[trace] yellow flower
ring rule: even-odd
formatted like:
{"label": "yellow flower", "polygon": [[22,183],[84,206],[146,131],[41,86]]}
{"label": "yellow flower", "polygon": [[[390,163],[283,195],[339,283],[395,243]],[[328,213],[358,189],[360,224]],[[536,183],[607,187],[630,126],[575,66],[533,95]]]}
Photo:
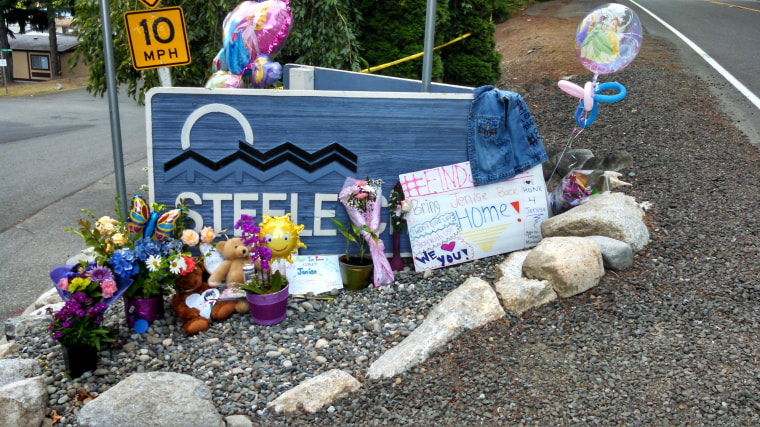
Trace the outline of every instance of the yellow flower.
{"label": "yellow flower", "polygon": [[212,227],[205,227],[201,230],[200,237],[202,242],[205,243],[210,243],[215,239],[216,235]]}
{"label": "yellow flower", "polygon": [[72,294],[81,291],[85,290],[91,283],[90,279],[78,277],[73,279],[69,285],[68,289]]}
{"label": "yellow flower", "polygon": [[184,229],[181,238],[182,243],[192,247],[196,246],[199,242],[199,237],[198,233],[191,229]]}
{"label": "yellow flower", "polygon": [[95,227],[102,234],[108,235],[114,232],[117,221],[109,216],[104,216],[97,220]]}
{"label": "yellow flower", "polygon": [[115,245],[119,246],[123,246],[127,241],[127,240],[126,236],[122,233],[114,233],[111,237],[111,239]]}

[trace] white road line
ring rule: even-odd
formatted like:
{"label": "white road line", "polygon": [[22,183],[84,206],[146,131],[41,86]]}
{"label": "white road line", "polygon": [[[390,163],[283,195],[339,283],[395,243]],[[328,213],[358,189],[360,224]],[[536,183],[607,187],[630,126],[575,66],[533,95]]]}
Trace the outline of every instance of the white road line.
{"label": "white road line", "polygon": [[710,56],[697,45],[673,27],[650,11],[633,0],[629,0],[635,5],[648,14],[681,39],[719,73],[752,103],[754,104],[756,108],[760,109],[760,99]]}

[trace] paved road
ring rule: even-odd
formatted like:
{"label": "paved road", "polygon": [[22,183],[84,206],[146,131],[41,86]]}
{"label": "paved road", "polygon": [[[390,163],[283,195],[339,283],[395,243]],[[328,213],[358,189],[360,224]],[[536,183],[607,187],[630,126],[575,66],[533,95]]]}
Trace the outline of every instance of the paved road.
{"label": "paved road", "polygon": [[[109,109],[107,98],[93,97],[83,89],[17,98],[3,98],[0,103],[0,205],[3,211],[0,221],[0,320],[4,321],[14,312],[22,310],[51,286],[47,273],[52,267],[62,264],[82,249],[83,243],[79,237],[64,231],[64,227],[75,226],[82,208],[87,208],[99,215],[114,214],[116,195]],[[146,165],[145,122],[144,109],[123,94],[119,98],[124,158],[128,193],[133,194],[148,180],[143,169]]]}

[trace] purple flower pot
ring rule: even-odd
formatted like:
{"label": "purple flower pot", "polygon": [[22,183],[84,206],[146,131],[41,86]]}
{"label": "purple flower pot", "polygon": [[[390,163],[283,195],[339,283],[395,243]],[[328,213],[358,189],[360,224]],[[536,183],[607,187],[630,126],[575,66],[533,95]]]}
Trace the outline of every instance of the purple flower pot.
{"label": "purple flower pot", "polygon": [[143,299],[134,299],[123,296],[126,319],[129,327],[134,329],[135,325],[135,322],[141,319],[145,321],[149,325],[159,318],[164,316],[164,300],[162,295]]}
{"label": "purple flower pot", "polygon": [[260,295],[251,292],[246,293],[246,299],[249,303],[252,320],[257,324],[266,326],[278,324],[284,320],[286,316],[287,305],[289,293],[289,285],[286,285],[283,289],[275,293]]}

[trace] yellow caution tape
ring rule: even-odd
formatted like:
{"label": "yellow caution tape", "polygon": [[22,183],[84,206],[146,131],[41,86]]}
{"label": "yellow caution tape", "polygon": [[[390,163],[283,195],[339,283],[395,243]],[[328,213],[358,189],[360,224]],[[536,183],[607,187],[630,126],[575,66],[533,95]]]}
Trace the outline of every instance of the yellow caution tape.
{"label": "yellow caution tape", "polygon": [[[424,55],[424,51],[404,58],[374,67],[369,68],[361,70],[362,73],[369,73],[387,68],[397,64],[418,58]],[[464,39],[470,36],[473,33],[467,33],[450,41],[441,45],[435,47],[434,50],[437,50]]]}

